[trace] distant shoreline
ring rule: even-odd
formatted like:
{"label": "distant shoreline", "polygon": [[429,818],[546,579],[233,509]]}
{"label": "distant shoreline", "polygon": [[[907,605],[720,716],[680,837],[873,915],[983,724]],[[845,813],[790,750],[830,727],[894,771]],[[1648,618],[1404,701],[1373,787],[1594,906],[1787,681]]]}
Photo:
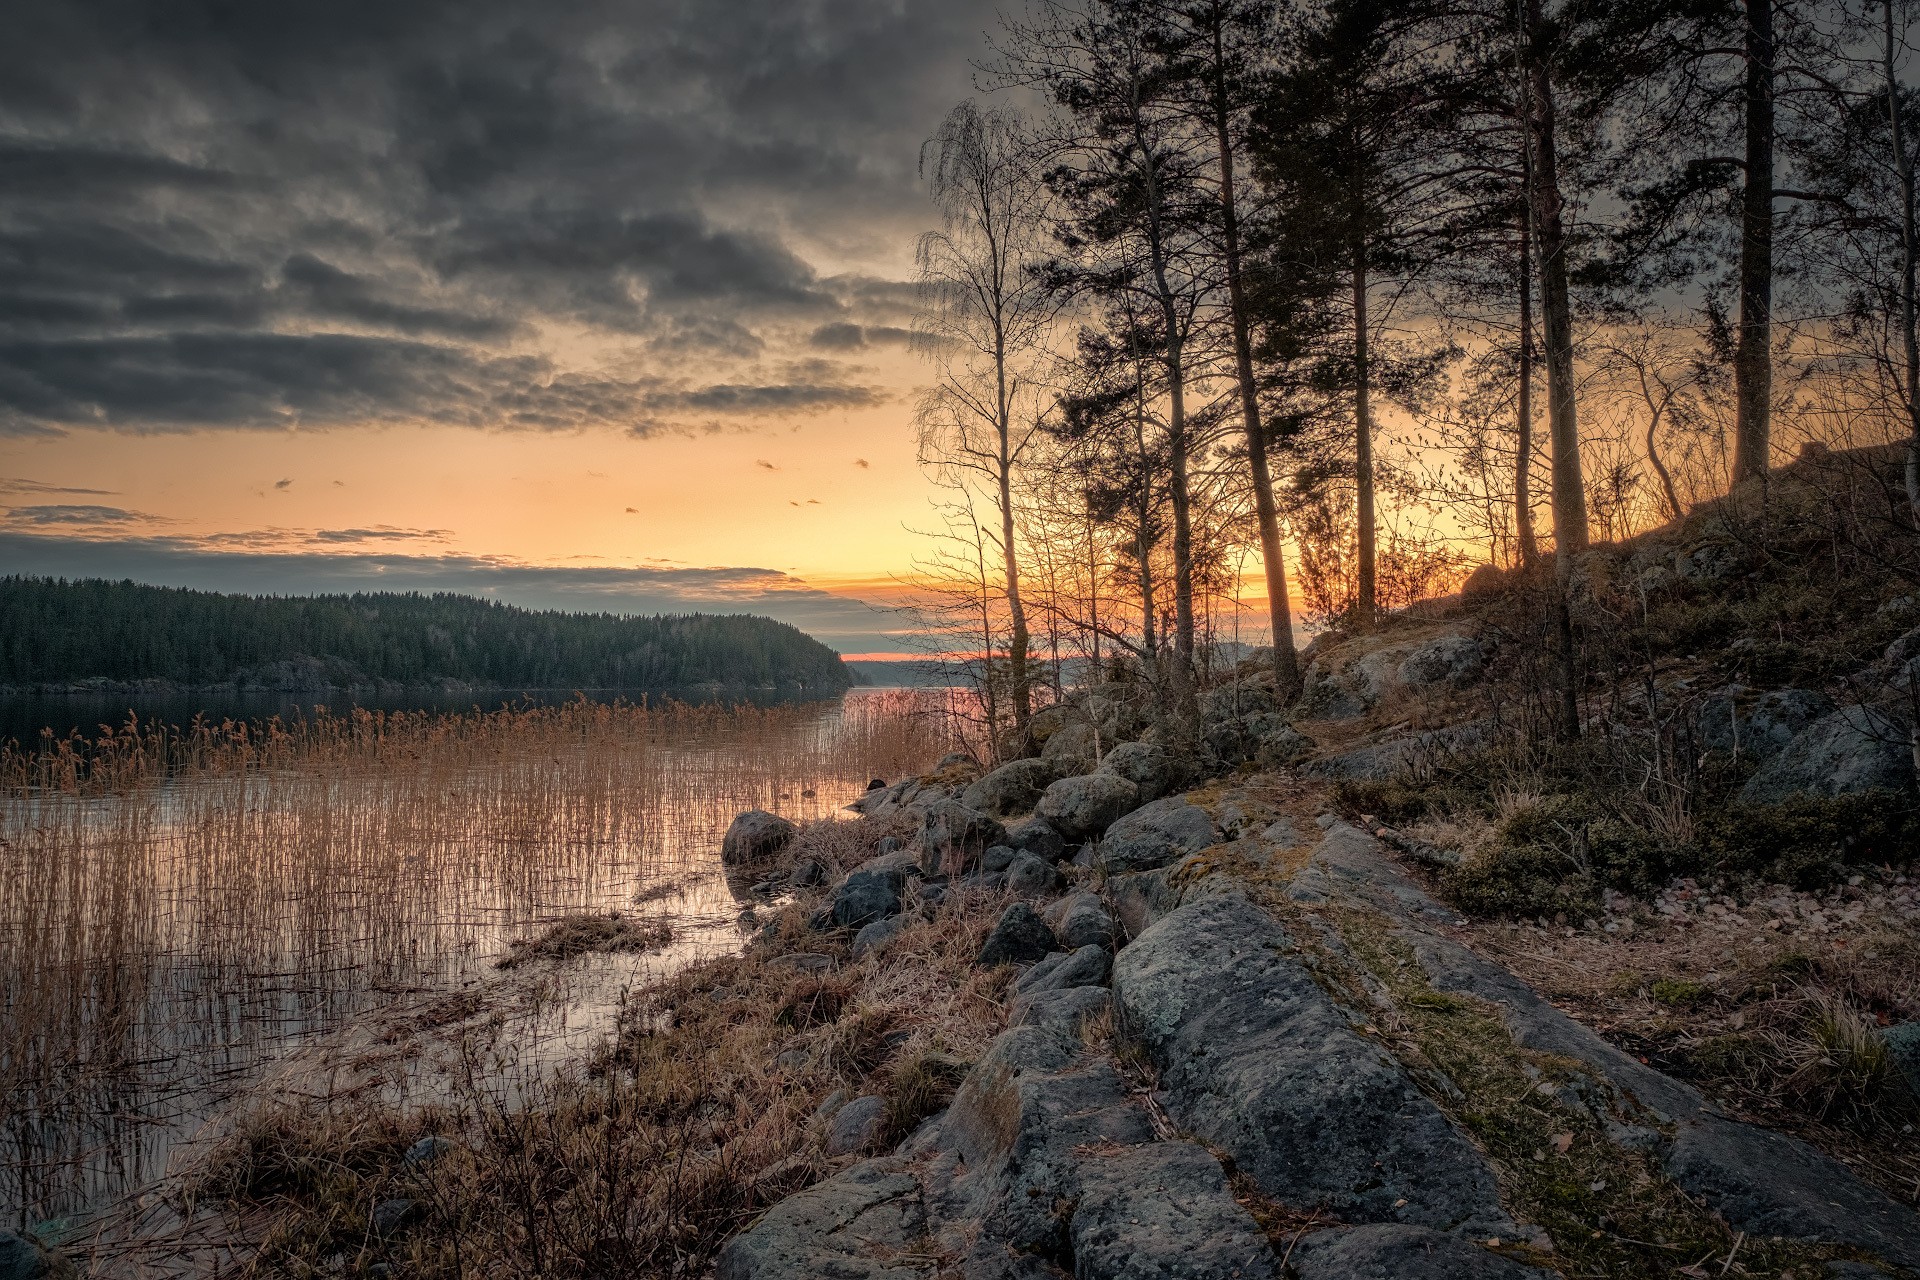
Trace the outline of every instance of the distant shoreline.
{"label": "distant shoreline", "polygon": [[[622,686],[538,686],[483,683],[449,680],[418,683],[376,682],[345,684],[289,684],[236,681],[190,684],[158,678],[130,680],[86,678],[77,680],[28,684],[0,684],[0,697],[90,697],[107,696],[188,697],[209,695],[350,696],[404,697],[420,695],[552,695],[556,694],[662,696],[692,693],[715,695],[730,693],[801,693],[812,689],[803,682],[756,684],[728,682],[703,682],[666,688],[641,688]],[[819,691],[822,698],[835,696],[847,690],[837,687]]]}

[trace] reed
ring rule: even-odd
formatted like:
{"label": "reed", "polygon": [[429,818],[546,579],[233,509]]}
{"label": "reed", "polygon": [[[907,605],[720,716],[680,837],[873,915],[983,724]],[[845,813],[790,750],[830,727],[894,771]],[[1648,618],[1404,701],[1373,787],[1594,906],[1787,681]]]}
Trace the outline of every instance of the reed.
{"label": "reed", "polygon": [[641,906],[661,919],[687,904],[656,889],[674,876],[705,875],[704,910],[726,910],[713,854],[725,825],[739,809],[767,806],[802,821],[830,816],[871,778],[922,768],[953,740],[943,701],[910,692],[869,692],[832,704],[766,707],[584,702],[453,715],[323,711],[296,721],[128,725],[93,739],[45,737],[28,747],[0,750],[0,1164],[0,1206],[21,1225],[89,1209],[154,1177],[173,1142],[288,1046],[327,1032],[402,991],[430,990],[488,968],[509,942],[561,917]]}

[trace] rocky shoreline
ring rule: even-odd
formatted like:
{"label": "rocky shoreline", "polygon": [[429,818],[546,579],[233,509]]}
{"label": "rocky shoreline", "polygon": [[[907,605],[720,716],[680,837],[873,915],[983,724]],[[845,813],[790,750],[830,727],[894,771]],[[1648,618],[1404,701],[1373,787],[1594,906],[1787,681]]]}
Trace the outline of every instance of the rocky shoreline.
{"label": "rocky shoreline", "polygon": [[[1635,1275],[1883,1276],[1920,1274],[1920,1216],[1805,1140],[1738,1119],[1692,1086],[1621,1050],[1456,937],[1467,921],[1428,892],[1413,867],[1458,865],[1459,854],[1335,812],[1331,784],[1341,777],[1391,776],[1419,753],[1448,749],[1461,730],[1423,730],[1320,751],[1272,709],[1251,677],[1208,693],[1208,752],[1249,765],[1186,791],[1182,765],[1128,722],[1119,690],[1095,691],[1036,719],[1039,754],[986,771],[955,755],[927,775],[873,788],[854,810],[915,826],[827,885],[809,927],[854,933],[853,955],[883,953],[904,918],[967,886],[1010,893],[976,963],[1014,968],[1005,1028],[968,1072],[948,1106],[887,1151],[873,1151],[856,1123],[828,1150],[867,1158],[777,1203],[719,1253],[719,1280],[884,1280],[1298,1276],[1304,1280]],[[1479,677],[1486,649],[1458,633],[1428,629],[1377,658],[1309,671],[1307,695],[1337,719],[1419,686],[1447,689]],[[727,847],[736,862],[774,857],[793,834],[752,813],[739,819]],[[794,884],[819,884],[826,869],[803,859],[788,870]]]}

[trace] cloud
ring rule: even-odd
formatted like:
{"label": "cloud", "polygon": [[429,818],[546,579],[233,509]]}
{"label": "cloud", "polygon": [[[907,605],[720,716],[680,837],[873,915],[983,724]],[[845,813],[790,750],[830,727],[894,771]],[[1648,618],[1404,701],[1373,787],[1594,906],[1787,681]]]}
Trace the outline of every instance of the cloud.
{"label": "cloud", "polygon": [[274,489],[284,491],[290,489],[293,483],[292,478],[285,478],[275,482]]}
{"label": "cloud", "polygon": [[[843,652],[901,648],[905,628],[901,614],[847,594],[825,591],[778,570],[754,567],[648,564],[633,566],[547,566],[491,557],[394,551],[240,550],[189,539],[129,536],[109,541],[0,530],[0,559],[13,572],[70,577],[109,577],[227,592],[305,594],[363,591],[451,591],[497,599],[532,608],[634,614],[684,612],[755,613],[790,622]],[[352,534],[428,536],[439,530],[325,530],[306,536],[348,542]]]}
{"label": "cloud", "polygon": [[113,506],[74,504],[56,504],[6,508],[6,521],[13,524],[32,526],[84,525],[88,526],[119,525],[148,522],[157,518]]}
{"label": "cloud", "polygon": [[101,489],[50,485],[29,479],[16,477],[0,477],[0,493],[14,493],[46,495],[97,496],[112,496],[114,491]]}
{"label": "cloud", "polygon": [[834,322],[816,327],[808,336],[808,344],[816,349],[834,351],[859,351],[875,346],[905,346],[913,339],[911,330],[903,327],[884,325],[864,326],[848,322]]}
{"label": "cloud", "polygon": [[40,0],[15,17],[0,57],[0,434],[29,435],[89,426],[138,432],[432,422],[516,429],[565,429],[608,423],[649,431],[882,403],[886,395],[845,372],[789,376],[785,363],[810,352],[838,355],[905,341],[913,286],[861,268],[823,275],[815,263],[883,262],[926,220],[917,146],[969,84],[968,64],[994,11],[988,0],[905,6],[890,0],[740,0],[717,22],[709,6],[604,0],[534,10],[513,0],[372,0],[244,6],[197,0]]}

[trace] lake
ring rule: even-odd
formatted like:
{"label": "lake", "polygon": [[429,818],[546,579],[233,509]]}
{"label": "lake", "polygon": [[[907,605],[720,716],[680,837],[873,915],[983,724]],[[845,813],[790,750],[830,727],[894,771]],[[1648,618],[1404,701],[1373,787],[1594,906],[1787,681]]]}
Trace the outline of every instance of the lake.
{"label": "lake", "polygon": [[[7,758],[0,852],[0,1215],[76,1244],[224,1133],[237,1108],[280,1094],[429,1101],[450,1071],[494,1072],[505,1082],[585,1052],[609,1027],[623,992],[702,956],[739,947],[752,892],[722,875],[716,849],[734,813],[761,806],[802,821],[832,816],[872,779],[923,769],[956,739],[946,691],[857,690],[830,702],[766,707],[571,703],[480,713],[395,712],[313,716],[278,728],[117,737],[93,752]],[[571,914],[613,911],[672,931],[667,947],[507,971],[497,966],[512,944]]]}

